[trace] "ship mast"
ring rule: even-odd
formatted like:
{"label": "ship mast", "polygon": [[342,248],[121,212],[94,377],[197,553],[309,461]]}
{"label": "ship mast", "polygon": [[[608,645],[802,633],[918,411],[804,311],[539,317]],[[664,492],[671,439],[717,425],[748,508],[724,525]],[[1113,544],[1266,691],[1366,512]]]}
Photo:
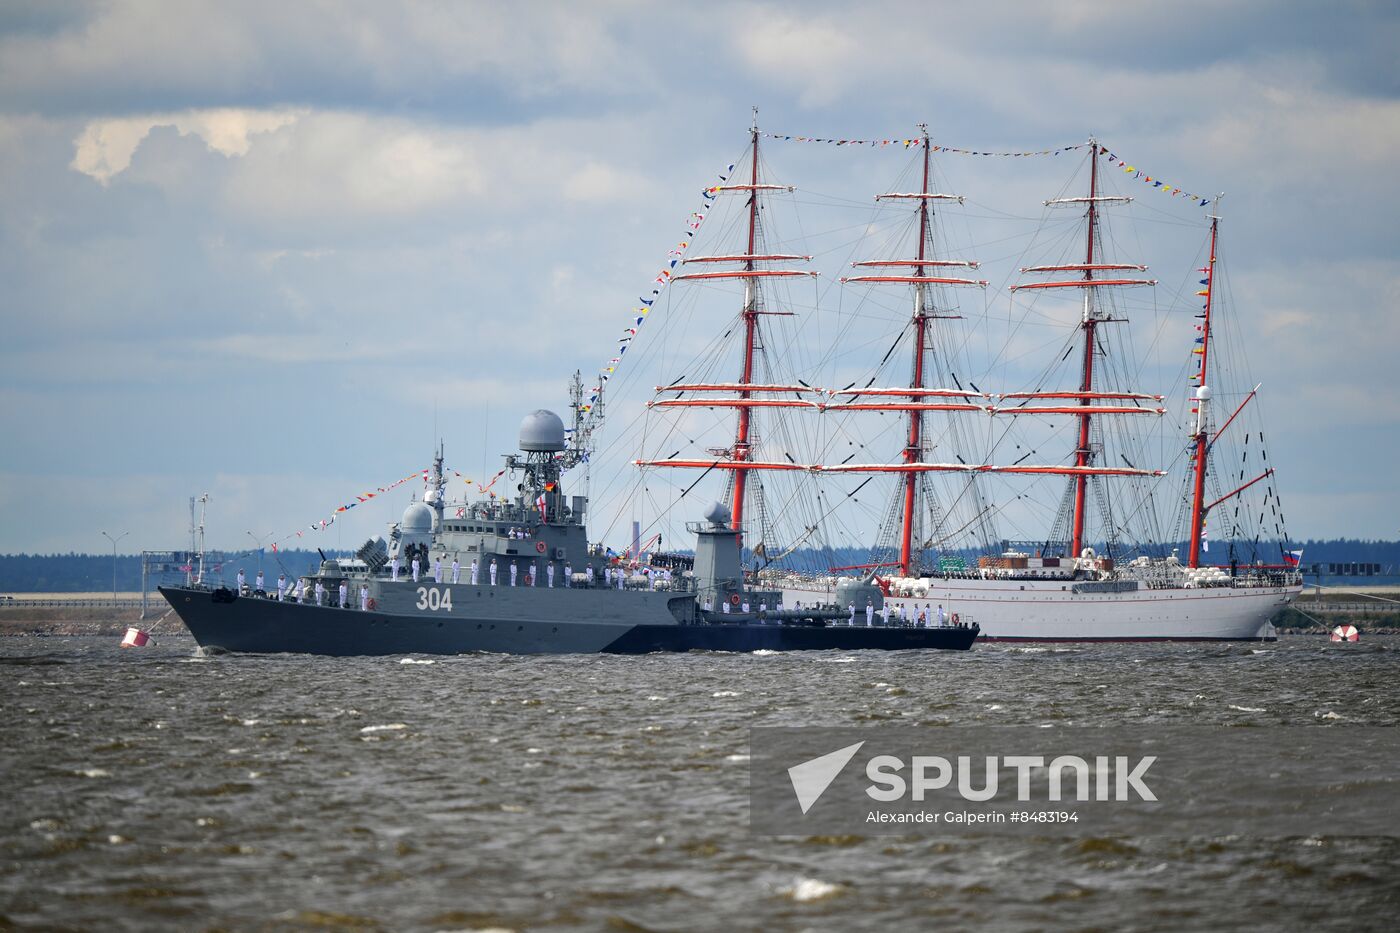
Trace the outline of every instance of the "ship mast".
{"label": "ship mast", "polygon": [[[963,201],[961,196],[936,193],[931,189],[931,147],[926,124],[919,124],[923,154],[921,187],[917,193],[896,193],[877,196],[877,200],[894,199],[915,199],[918,204],[918,228],[915,258],[910,260],[856,262],[855,266],[912,267],[913,275],[849,276],[841,281],[914,285],[912,324],[914,336],[909,391],[884,390],[882,394],[908,396],[908,403],[879,404],[879,410],[904,410],[908,417],[907,441],[902,454],[903,463],[910,468],[903,471],[900,513],[898,573],[907,577],[915,571],[913,532],[918,511],[918,489],[921,482],[919,470],[911,465],[922,462],[922,433],[924,414],[931,410],[978,410],[979,406],[970,403],[969,393],[940,390],[926,391],[925,376],[929,321],[938,318],[959,316],[930,313],[928,285],[987,287],[987,281],[932,274],[942,267],[978,268],[976,261],[943,261],[930,259],[932,202],[942,200]],[[921,400],[926,396],[940,394],[962,398],[961,403],[929,403]],[[876,406],[865,403],[842,407],[868,410]]]}
{"label": "ship mast", "polygon": [[[1080,401],[1080,406],[1086,408],[1091,404],[1087,394],[1093,391],[1093,373],[1097,311],[1092,287],[1084,288],[1082,324],[1084,343],[1080,391],[1086,395]],[[1093,280],[1094,251],[1097,221],[1097,179],[1098,149],[1096,140],[1090,138],[1090,190],[1087,211],[1086,255],[1083,276],[1086,283]],[[1088,477],[1081,474],[1074,477],[1074,503],[1072,541],[1070,556],[1077,557],[1082,553],[1085,518],[1085,502]],[[1093,454],[1090,448],[1090,428],[1091,416],[1087,411],[1078,415],[1079,423],[1078,444],[1076,450],[1076,467],[1088,466]]]}
{"label": "ship mast", "polygon": [[[755,262],[758,216],[759,134],[756,107],[751,128],[751,146],[752,156],[746,257],[743,263],[744,270],[751,273],[756,269]],[[744,278],[745,295],[742,315],[744,324],[743,364],[740,384],[744,386],[752,384],[757,328],[756,285],[753,276]],[[751,421],[751,407],[745,406],[738,409],[733,459],[737,461],[747,460],[750,452],[749,436]],[[731,527],[740,532],[741,547],[747,474],[744,470],[734,470],[733,475],[732,518]],[[749,399],[753,396],[747,388],[738,393],[741,399]]]}
{"label": "ship mast", "polygon": [[1090,182],[1088,196],[1053,199],[1045,202],[1047,207],[1086,205],[1086,242],[1084,263],[1032,266],[1021,269],[1023,273],[1079,272],[1080,278],[1013,285],[1010,291],[1071,288],[1082,290],[1082,309],[1079,327],[1083,333],[1080,386],[1077,392],[1048,392],[1014,393],[1003,398],[1052,398],[1075,399],[1076,405],[1049,408],[1021,406],[1008,411],[1013,414],[1054,413],[1073,415],[1079,422],[1074,466],[1069,469],[1073,499],[1069,556],[1075,558],[1081,555],[1085,546],[1086,503],[1088,479],[1092,476],[1106,474],[1093,466],[1094,452],[1091,445],[1091,424],[1094,416],[1102,414],[1161,414],[1164,409],[1144,407],[1138,404],[1111,406],[1101,404],[1102,400],[1160,401],[1162,396],[1146,396],[1135,393],[1103,392],[1094,389],[1097,325],[1123,320],[1104,315],[1098,307],[1097,292],[1102,287],[1153,286],[1157,281],[1148,279],[1095,277],[1097,272],[1146,271],[1146,265],[1105,262],[1096,254],[1100,205],[1129,203],[1132,198],[1100,195],[1097,165],[1102,151],[1095,138],[1088,140],[1089,151]]}
{"label": "ship mast", "polygon": [[1196,420],[1194,437],[1194,469],[1191,532],[1188,555],[1188,567],[1198,568],[1202,541],[1206,508],[1204,498],[1209,446],[1208,429],[1208,406],[1212,395],[1207,383],[1207,365],[1210,347],[1210,331],[1213,302],[1219,215],[1212,215],[1209,258],[1205,272],[1205,299],[1202,323],[1201,349],[1196,394]]}
{"label": "ship mast", "polygon": [[[817,275],[810,271],[768,268],[767,263],[811,261],[812,256],[774,253],[759,254],[759,196],[765,192],[792,191],[792,186],[761,183],[759,179],[759,131],[756,107],[750,131],[752,160],[749,183],[721,185],[709,190],[717,195],[731,192],[748,194],[746,249],[744,253],[687,257],[683,263],[739,263],[740,268],[686,273],[672,277],[671,282],[702,280],[739,279],[744,282],[742,369],[737,383],[717,383],[705,388],[672,386],[672,390],[734,392],[733,397],[712,400],[716,407],[734,407],[737,411],[734,440],[724,467],[732,474],[731,497],[731,527],[740,532],[741,545],[746,500],[748,465],[752,460],[753,438],[752,408],[773,406],[774,399],[754,398],[754,392],[770,392],[773,387],[756,384],[754,380],[757,357],[760,350],[759,318],[764,315],[791,316],[793,312],[764,310],[759,283],[762,279]],[[678,407],[697,400],[673,400]]]}
{"label": "ship mast", "polygon": [[[918,474],[909,471],[904,477],[904,496],[900,543],[899,571],[903,577],[911,574],[911,548],[916,502],[916,487],[920,480]],[[913,320],[915,334],[911,389],[924,388],[924,369],[927,322],[925,311],[925,285],[915,284]],[[905,463],[913,463],[921,459],[923,411],[911,408],[908,413],[908,441],[904,453]],[[929,198],[919,198],[919,224],[916,275],[922,278],[925,274],[926,245],[930,237]],[[929,195],[930,155],[929,137],[926,124],[919,124],[924,143],[921,194]]]}

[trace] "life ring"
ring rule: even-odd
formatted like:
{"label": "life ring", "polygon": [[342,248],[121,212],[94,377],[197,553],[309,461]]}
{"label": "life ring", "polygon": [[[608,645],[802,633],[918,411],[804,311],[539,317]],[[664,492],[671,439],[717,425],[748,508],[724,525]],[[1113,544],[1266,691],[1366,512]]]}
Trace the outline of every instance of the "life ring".
{"label": "life ring", "polygon": [[541,554],[545,553],[547,546],[544,541],[537,541],[535,547],[536,551]]}
{"label": "life ring", "polygon": [[376,611],[376,603],[375,598],[371,597],[367,599],[366,605],[369,611]]}
{"label": "life ring", "polygon": [[952,624],[955,626],[960,624],[960,619],[959,614],[955,612],[956,613],[952,613],[951,618]]}
{"label": "life ring", "polygon": [[741,599],[740,595],[736,593],[731,595],[729,599],[730,604],[736,607],[740,605]]}

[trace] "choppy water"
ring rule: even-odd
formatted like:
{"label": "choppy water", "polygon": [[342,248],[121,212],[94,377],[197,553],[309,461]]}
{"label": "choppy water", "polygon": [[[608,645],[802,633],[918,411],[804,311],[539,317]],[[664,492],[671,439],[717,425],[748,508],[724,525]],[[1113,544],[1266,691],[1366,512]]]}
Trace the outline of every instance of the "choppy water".
{"label": "choppy water", "polygon": [[1143,645],[1043,648],[982,645],[967,653],[906,653],[332,659],[295,656],[198,658],[187,637],[123,653],[114,639],[0,638],[0,841],[0,926],[118,929],[603,929],[634,930],[1027,928],[1110,929],[1394,929],[1400,905],[1400,842],[1392,839],[1076,839],[827,837],[772,839],[748,834],[747,731],[753,725],[1215,723],[1258,727],[1400,725],[1400,638],[1370,637],[1358,645],[1334,646],[1317,636],[1289,636],[1276,645]]}

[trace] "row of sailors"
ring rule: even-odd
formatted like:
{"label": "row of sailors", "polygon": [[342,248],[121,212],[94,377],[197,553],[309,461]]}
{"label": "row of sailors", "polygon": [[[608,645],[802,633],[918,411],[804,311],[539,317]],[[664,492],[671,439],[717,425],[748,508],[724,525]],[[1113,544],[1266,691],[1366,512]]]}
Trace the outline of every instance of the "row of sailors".
{"label": "row of sailors", "polygon": [[[876,616],[880,616],[878,625],[909,625],[911,621],[906,615],[904,606],[895,604],[881,610],[876,610],[872,603],[867,599],[864,614],[866,627],[877,625]],[[916,627],[927,627],[934,618],[932,603],[921,607],[915,604],[916,614],[911,623]],[[949,624],[949,616],[940,603],[936,610],[936,625],[945,626]],[[857,612],[855,604],[848,604],[848,625],[857,625]],[[737,608],[738,613],[747,614],[751,613],[751,604],[744,600]],[[731,614],[730,602],[722,600],[720,604],[721,614]],[[768,609],[765,601],[758,604],[758,616],[763,619]],[[713,601],[707,598],[703,606],[706,612],[713,612]],[[951,619],[953,625],[961,624],[956,613]],[[803,606],[799,600],[795,608],[800,612]],[[780,612],[783,608],[780,602],[777,608]]]}
{"label": "row of sailors", "polygon": [[[280,602],[290,596],[299,601],[304,593],[304,583],[300,578],[290,590],[285,574],[280,574],[277,581],[277,598]],[[622,571],[607,566],[604,570],[604,585],[609,588],[625,589],[627,575]],[[669,569],[659,568],[649,573],[650,586],[654,591],[660,583],[669,588],[673,575]],[[500,570],[494,557],[488,566],[489,585],[496,587]],[[480,565],[474,558],[469,567],[470,584],[479,585]],[[459,584],[462,569],[459,561],[455,558],[450,567],[452,584]],[[563,583],[565,588],[571,588],[574,575],[570,564],[565,563],[563,570]],[[554,563],[546,565],[547,588],[554,588],[556,573]],[[434,564],[434,583],[443,583],[443,563],[439,557]],[[254,583],[253,592],[266,592],[264,574],[259,570]],[[532,588],[537,584],[535,569],[531,564],[525,575],[525,585]],[[509,586],[517,586],[519,574],[517,565],[513,563],[509,567]],[[586,568],[583,583],[591,588],[595,583],[594,570],[591,565]],[[418,582],[421,570],[420,562],[416,557],[411,564],[412,580]],[[246,575],[241,569],[237,577],[238,592],[243,593],[246,588]],[[391,581],[397,581],[399,576],[397,557],[391,561]],[[339,606],[346,607],[347,585],[341,582]],[[317,606],[322,604],[323,585],[317,580],[315,588]],[[362,583],[360,596],[363,610],[368,599],[368,586]]]}
{"label": "row of sailors", "polygon": [[[313,586],[307,586],[306,580],[298,579],[293,583],[289,584],[284,574],[277,579],[276,596],[277,601],[289,600],[298,602],[311,598],[319,606],[323,605],[330,590],[317,579]],[[349,585],[343,581],[338,586],[336,603],[331,604],[342,608],[351,608]],[[367,584],[360,584],[359,595],[360,610],[369,610],[369,590]],[[253,593],[263,593],[264,576],[260,571],[254,584]],[[239,593],[243,593],[246,587],[244,573],[240,571],[238,577]]]}
{"label": "row of sailors", "polygon": [[[672,570],[665,568],[650,568],[646,574],[651,589],[670,588],[673,579]],[[624,571],[610,567],[603,568],[604,587],[624,589],[628,578]],[[481,565],[474,557],[468,568],[470,585],[479,585]],[[413,582],[418,583],[424,569],[419,559],[415,558],[409,564],[409,574]],[[444,565],[441,557],[434,561],[432,572],[434,583],[444,583]],[[450,583],[461,583],[462,567],[459,560],[454,558],[450,566]],[[499,569],[497,561],[494,557],[487,568],[490,586],[498,584]],[[563,587],[571,588],[575,577],[571,564],[566,562],[563,567]],[[554,562],[548,562],[545,568],[548,589],[555,587],[556,569]],[[524,586],[537,586],[536,568],[531,564],[526,567]],[[585,570],[581,582],[591,589],[595,583],[595,570],[590,564]],[[400,574],[398,557],[390,560],[390,582],[397,582]],[[508,568],[510,586],[517,586],[519,568],[513,561]]]}
{"label": "row of sailors", "polygon": [[[904,625],[910,622],[903,605],[895,604],[877,611],[871,601],[867,599],[864,611],[865,625],[869,627],[876,625],[875,618],[879,614],[881,625]],[[306,594],[305,580],[299,579],[290,588],[284,573],[277,580],[277,601],[289,598],[299,602]],[[913,625],[926,628],[935,617],[932,603],[920,607],[915,603]],[[609,567],[604,569],[606,587],[624,588],[626,575]],[[350,608],[348,583],[342,581],[338,587],[336,604],[342,608]],[[311,591],[317,606],[323,605],[328,590],[317,579]],[[650,574],[652,590],[662,580],[669,582],[671,571],[661,568]],[[936,623],[939,627],[949,625],[949,617],[941,603],[936,606]],[[369,592],[368,585],[362,583],[359,590],[360,610],[368,610]],[[479,563],[474,558],[470,566],[470,583],[478,585]],[[496,586],[498,577],[497,561],[493,559],[489,567],[490,586]],[[856,625],[857,609],[852,602],[848,607],[848,625]],[[459,583],[460,563],[454,559],[452,566],[452,583]],[[566,564],[564,570],[564,586],[570,587],[573,574],[570,565]],[[554,587],[555,571],[552,563],[547,566],[548,587]],[[265,578],[259,570],[254,585],[255,591],[263,591]],[[438,559],[435,568],[435,582],[442,583],[442,561]],[[510,567],[510,586],[517,586],[517,567],[514,563]],[[589,566],[584,574],[589,587],[595,582],[593,568]],[[535,586],[534,568],[530,567],[526,577],[526,586]],[[239,593],[244,590],[246,577],[241,569],[238,574]],[[746,600],[738,607],[743,614],[750,614],[751,606]],[[730,602],[721,600],[721,614],[730,614]],[[768,607],[765,601],[758,605],[759,617],[765,616]],[[416,558],[413,562],[414,582],[418,579],[419,562]],[[713,602],[708,598],[703,606],[707,612],[713,610]],[[954,612],[951,623],[959,625],[958,615]],[[396,559],[392,578],[397,579]],[[795,608],[800,611],[802,607],[799,601]]]}
{"label": "row of sailors", "polygon": [[[880,625],[912,625],[922,628],[934,624],[941,627],[949,624],[950,619],[942,604],[938,604],[935,611],[931,603],[920,607],[917,603],[912,607],[913,617],[907,616],[905,606],[901,604],[889,604],[877,611],[868,599],[864,611],[866,627],[874,626],[876,614],[880,616]],[[857,610],[855,604],[851,602],[848,606],[848,625],[856,625]],[[951,624],[960,625],[959,617],[955,612],[951,617]]]}

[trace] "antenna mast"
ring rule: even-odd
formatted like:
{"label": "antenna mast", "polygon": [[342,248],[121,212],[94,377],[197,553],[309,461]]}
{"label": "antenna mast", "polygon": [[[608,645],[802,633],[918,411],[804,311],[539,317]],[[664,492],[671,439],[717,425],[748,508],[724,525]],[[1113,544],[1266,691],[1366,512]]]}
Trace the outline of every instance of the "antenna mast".
{"label": "antenna mast", "polygon": [[204,577],[205,553],[205,530],[207,507],[207,503],[210,497],[208,493],[204,493],[198,499],[200,506],[200,515],[197,530],[198,572],[195,582],[202,585]]}

